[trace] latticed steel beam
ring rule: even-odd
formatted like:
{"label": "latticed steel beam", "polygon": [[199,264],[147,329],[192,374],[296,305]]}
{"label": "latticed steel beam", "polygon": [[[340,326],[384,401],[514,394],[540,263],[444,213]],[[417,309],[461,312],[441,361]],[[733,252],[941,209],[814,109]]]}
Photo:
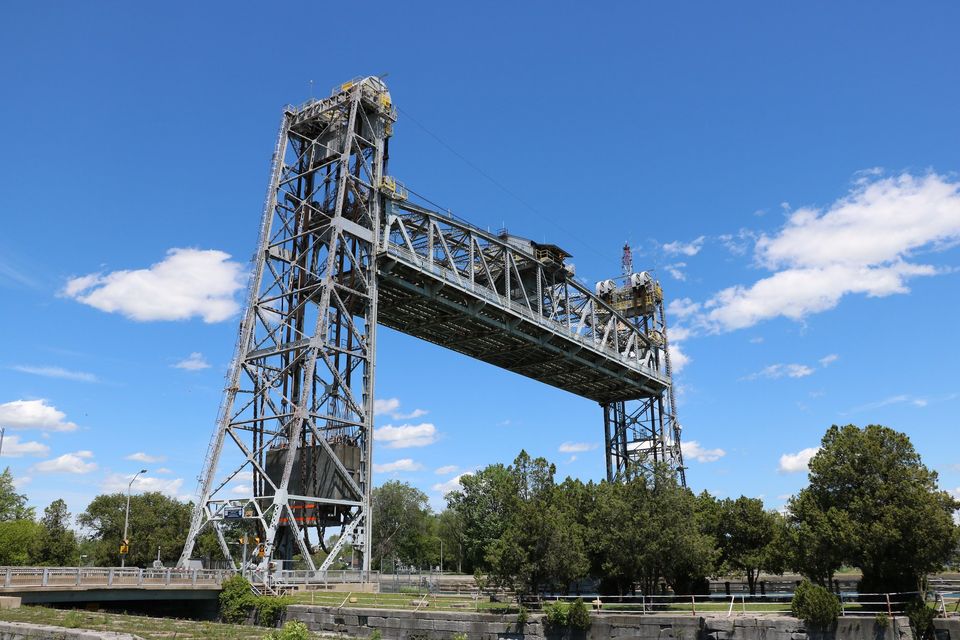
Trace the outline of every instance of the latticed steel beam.
{"label": "latticed steel beam", "polygon": [[[214,439],[201,481],[200,497],[180,563],[189,560],[199,534],[209,524],[215,528],[226,556],[233,559],[223,533],[232,518],[253,521],[262,541],[253,555],[258,564],[298,555],[313,570],[311,529],[322,544],[325,528],[332,527],[350,535],[349,543],[362,555],[362,567],[369,570],[374,368],[377,300],[376,245],[382,219],[381,185],[387,142],[395,115],[385,85],[374,77],[343,86],[329,98],[286,109],[277,142],[249,297]],[[230,479],[250,479],[251,497],[239,499],[229,493]],[[331,553],[322,569],[336,559]]]}

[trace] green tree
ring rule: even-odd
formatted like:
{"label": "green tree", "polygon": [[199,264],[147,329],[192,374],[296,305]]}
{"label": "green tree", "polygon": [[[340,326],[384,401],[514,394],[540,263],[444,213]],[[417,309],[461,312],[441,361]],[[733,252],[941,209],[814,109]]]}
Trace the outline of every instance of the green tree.
{"label": "green tree", "polygon": [[35,508],[26,506],[27,496],[24,494],[17,493],[13,476],[8,466],[0,475],[0,522],[18,520],[33,520],[35,516]]}
{"label": "green tree", "polygon": [[848,424],[844,427],[832,426],[823,437],[820,450],[810,461],[810,484],[789,504],[793,532],[801,561],[810,559],[810,546],[824,554],[831,561],[817,572],[798,561],[798,568],[811,578],[822,582],[824,572],[836,569],[838,561],[860,568],[863,574],[861,592],[917,591],[923,589],[925,576],[930,572],[940,570],[949,559],[958,541],[958,529],[952,518],[960,504],[937,486],[937,474],[926,468],[906,435],[880,425],[870,425],[862,429]]}
{"label": "green tree", "polygon": [[[191,520],[193,504],[182,502],[158,492],[149,492],[131,496],[130,503],[129,530],[130,547],[126,562],[128,566],[148,567],[156,557],[159,547],[161,559],[170,562],[179,558]],[[123,493],[98,495],[77,518],[79,525],[90,532],[91,543],[90,548],[94,563],[101,566],[119,565],[119,547],[123,534],[127,495]]]}
{"label": "green tree", "polygon": [[532,458],[522,450],[508,470],[516,493],[514,499],[507,501],[513,507],[507,515],[505,527],[500,537],[488,543],[485,561],[495,582],[512,589],[520,595],[536,593],[543,589],[566,590],[572,582],[586,576],[589,566],[585,548],[583,527],[577,520],[572,501],[566,499],[566,492],[575,490],[575,484],[569,482],[559,487],[554,482],[555,467],[542,458]]}
{"label": "green tree", "polygon": [[478,569],[487,570],[486,556],[489,546],[503,535],[516,509],[519,500],[515,477],[501,464],[490,465],[474,474],[460,476],[461,489],[449,493],[446,497],[449,509],[454,509],[460,518],[463,535],[463,571],[471,573]]}
{"label": "green tree", "polygon": [[32,565],[36,563],[39,549],[39,541],[43,533],[42,527],[32,520],[26,519],[8,520],[0,522],[0,565],[13,566],[19,566]]}
{"label": "green tree", "polygon": [[58,498],[46,508],[40,522],[43,529],[39,543],[38,562],[45,565],[56,566],[70,566],[79,561],[77,536],[69,527],[71,515],[64,500]]}
{"label": "green tree", "polygon": [[371,499],[373,522],[372,540],[373,546],[372,565],[379,568],[381,562],[391,565],[396,559],[408,565],[425,566],[436,564],[439,555],[439,540],[433,531],[435,527],[427,497],[423,492],[405,482],[390,481],[374,489]]}
{"label": "green tree", "polygon": [[438,536],[443,541],[443,561],[445,570],[455,568],[458,573],[462,573],[464,541],[463,523],[457,509],[449,507],[436,516],[436,528]]}
{"label": "green tree", "polygon": [[780,516],[776,513],[765,510],[763,502],[759,499],[741,496],[735,500],[727,499],[718,502],[719,517],[712,523],[715,528],[713,532],[720,554],[719,559],[722,569],[746,576],[750,594],[755,595],[757,576],[761,570],[777,569],[778,557],[775,546]]}
{"label": "green tree", "polygon": [[626,593],[636,583],[645,594],[656,593],[661,580],[669,585],[678,593],[689,593],[702,590],[706,577],[714,572],[717,552],[713,537],[704,531],[706,516],[701,506],[703,500],[677,484],[669,474],[661,474],[655,482],[649,482],[644,478],[638,478],[622,483],[602,483],[597,487],[596,502],[590,525],[591,552],[594,575],[602,577],[601,588],[604,592]]}

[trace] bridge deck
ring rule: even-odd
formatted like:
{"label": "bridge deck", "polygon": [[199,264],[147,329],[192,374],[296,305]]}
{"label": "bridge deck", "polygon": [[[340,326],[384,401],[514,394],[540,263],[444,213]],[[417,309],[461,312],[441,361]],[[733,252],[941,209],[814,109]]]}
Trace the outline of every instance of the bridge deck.
{"label": "bridge deck", "polygon": [[405,204],[394,206],[380,260],[378,320],[386,326],[601,403],[661,394],[671,383],[660,369],[659,350],[636,328],[560,269],[553,269],[502,239],[441,214]]}

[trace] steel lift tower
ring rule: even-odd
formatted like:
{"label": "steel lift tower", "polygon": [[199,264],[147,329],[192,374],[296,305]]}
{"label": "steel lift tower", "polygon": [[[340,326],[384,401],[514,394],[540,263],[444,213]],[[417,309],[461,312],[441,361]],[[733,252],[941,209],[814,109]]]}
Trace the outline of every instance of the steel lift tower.
{"label": "steel lift tower", "polygon": [[179,565],[187,566],[201,532],[212,526],[224,555],[237,567],[228,539],[235,524],[255,528],[259,539],[251,562],[262,568],[297,555],[313,570],[314,537],[322,548],[327,528],[341,534],[319,569],[329,568],[347,543],[360,554],[362,570],[370,570],[374,376],[378,323],[593,400],[604,408],[608,480],[669,473],[684,481],[678,426],[673,408],[662,291],[647,274],[626,274],[621,284],[605,280],[594,293],[576,281],[564,250],[506,234],[490,234],[450,215],[413,204],[400,184],[385,174],[389,140],[397,112],[381,79],[371,76],[343,84],[328,97],[285,109],[276,145],[249,291],[217,424],[200,479],[199,498]]}

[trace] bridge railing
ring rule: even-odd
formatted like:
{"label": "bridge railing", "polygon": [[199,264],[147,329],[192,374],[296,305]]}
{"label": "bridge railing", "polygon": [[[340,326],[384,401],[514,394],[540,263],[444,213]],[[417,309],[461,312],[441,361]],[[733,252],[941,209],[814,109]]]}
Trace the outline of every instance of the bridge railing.
{"label": "bridge railing", "polygon": [[234,573],[230,571],[201,569],[155,568],[85,567],[0,567],[0,578],[3,589],[74,587],[90,588],[135,587],[219,587],[223,580]]}

